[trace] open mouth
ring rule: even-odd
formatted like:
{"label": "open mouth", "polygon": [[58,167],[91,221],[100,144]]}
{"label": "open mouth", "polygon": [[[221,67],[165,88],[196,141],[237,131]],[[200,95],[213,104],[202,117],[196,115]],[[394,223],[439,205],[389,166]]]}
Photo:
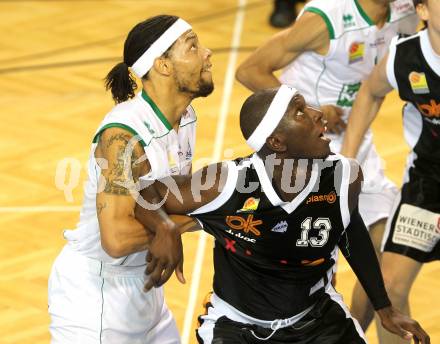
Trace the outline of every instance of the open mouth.
{"label": "open mouth", "polygon": [[327,133],[327,126],[324,126],[319,135],[319,138],[327,142],[330,142],[331,141],[330,138],[326,137],[324,134],[326,131]]}

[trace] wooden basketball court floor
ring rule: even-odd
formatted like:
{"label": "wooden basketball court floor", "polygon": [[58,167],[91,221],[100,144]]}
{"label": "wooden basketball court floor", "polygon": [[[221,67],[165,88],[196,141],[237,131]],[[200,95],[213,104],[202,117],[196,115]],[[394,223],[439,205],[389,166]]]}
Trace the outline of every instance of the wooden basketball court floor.
{"label": "wooden basketball court floor", "polygon": [[[110,95],[105,93],[102,80],[113,65],[121,60],[122,48],[126,34],[133,25],[150,16],[163,13],[175,14],[187,19],[198,33],[202,43],[213,50],[213,72],[216,88],[210,97],[194,101],[199,117],[196,158],[199,165],[214,159],[235,157],[249,152],[239,131],[238,118],[240,106],[249,92],[232,79],[236,65],[255,47],[276,31],[268,26],[267,19],[271,9],[271,1],[251,0],[194,0],[188,1],[106,0],[0,0],[0,91],[1,136],[0,165],[1,186],[0,199],[0,343],[49,343],[47,304],[47,281],[52,262],[64,244],[61,230],[76,227],[86,173],[85,166],[88,157],[91,138],[100,120],[113,105]],[[195,343],[194,330],[204,295],[210,290],[212,274],[212,240],[197,232],[184,237],[186,285],[179,285],[174,277],[166,286],[166,300],[174,314],[185,343]],[[374,130],[378,149],[385,161],[387,176],[400,185],[407,148],[403,140],[400,113],[401,103],[394,94],[387,99]],[[424,267],[411,292],[411,304],[414,315],[431,334],[433,343],[440,343],[439,263],[431,263]],[[341,262],[337,287],[349,305],[354,277],[345,262]],[[371,343],[377,343],[373,327],[367,334]]]}

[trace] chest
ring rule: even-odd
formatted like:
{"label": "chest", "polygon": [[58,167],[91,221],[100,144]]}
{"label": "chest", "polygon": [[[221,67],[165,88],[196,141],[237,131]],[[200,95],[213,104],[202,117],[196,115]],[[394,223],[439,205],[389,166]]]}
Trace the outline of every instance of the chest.
{"label": "chest", "polygon": [[386,23],[384,27],[379,29],[375,26],[371,26],[351,31],[345,32],[342,36],[331,41],[331,51],[334,52],[327,62],[329,65],[338,65],[337,73],[342,73],[342,78],[349,78],[352,80],[356,79],[360,81],[366,77],[371,71],[375,64],[384,56],[387,51],[389,43],[397,31],[397,24]]}
{"label": "chest", "polygon": [[151,170],[154,175],[154,178],[159,178],[171,175],[182,174],[189,174],[191,170],[192,162],[194,154],[195,136],[195,128],[191,126],[181,127],[178,132],[172,130],[167,134],[153,139],[148,146],[144,148],[151,166]]}

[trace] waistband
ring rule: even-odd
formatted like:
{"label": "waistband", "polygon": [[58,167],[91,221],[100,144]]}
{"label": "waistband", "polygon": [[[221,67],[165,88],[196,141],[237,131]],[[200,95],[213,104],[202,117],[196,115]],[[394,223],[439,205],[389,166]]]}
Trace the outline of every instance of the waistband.
{"label": "waistband", "polygon": [[229,304],[214,293],[213,293],[210,301],[214,308],[224,314],[225,316],[234,321],[256,325],[274,330],[290,326],[301,320],[304,316],[310,312],[314,305],[309,307],[303,311],[289,318],[281,319],[275,319],[271,321],[262,320],[254,318],[243,313],[238,310]]}
{"label": "waistband", "polygon": [[97,276],[104,277],[145,277],[144,273],[146,268],[146,264],[138,266],[127,266],[113,265],[91,258],[85,256],[76,251],[68,245],[65,245],[57,259],[71,269],[85,271]]}

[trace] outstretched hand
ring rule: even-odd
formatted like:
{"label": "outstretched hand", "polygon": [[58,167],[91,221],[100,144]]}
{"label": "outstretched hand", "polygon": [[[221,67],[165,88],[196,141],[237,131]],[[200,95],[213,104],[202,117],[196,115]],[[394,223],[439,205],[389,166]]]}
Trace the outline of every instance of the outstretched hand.
{"label": "outstretched hand", "polygon": [[429,335],[425,332],[418,322],[405,315],[391,306],[381,309],[377,312],[381,319],[382,325],[386,330],[399,336],[404,339],[409,340],[413,339],[415,343],[430,344],[430,339]]}
{"label": "outstretched hand", "polygon": [[161,226],[162,227],[156,229],[156,232],[149,246],[147,256],[147,264],[146,273],[149,278],[144,287],[144,291],[147,291],[154,287],[160,287],[169,279],[174,271],[176,271],[176,277],[181,283],[185,283],[185,279],[183,273],[183,249],[181,235],[178,227],[173,221],[168,221]]}

